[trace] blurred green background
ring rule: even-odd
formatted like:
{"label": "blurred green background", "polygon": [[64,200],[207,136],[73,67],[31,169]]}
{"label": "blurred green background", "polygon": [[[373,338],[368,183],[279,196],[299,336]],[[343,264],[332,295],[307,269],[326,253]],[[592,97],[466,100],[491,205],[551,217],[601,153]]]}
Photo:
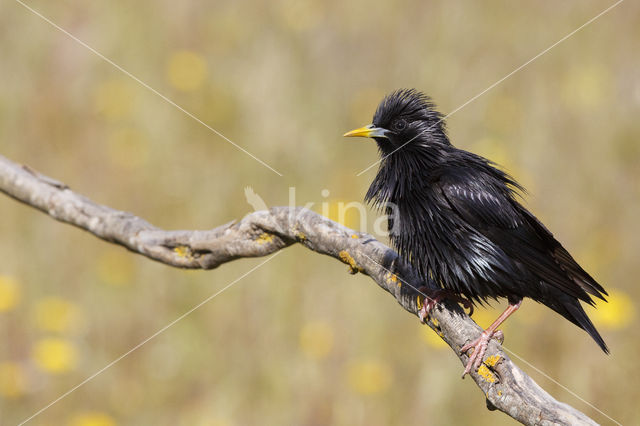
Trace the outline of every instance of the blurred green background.
{"label": "blurred green background", "polygon": [[[343,140],[341,133],[369,122],[382,95],[398,87],[415,87],[430,94],[443,112],[450,112],[612,4],[608,1],[534,2],[427,2],[403,0],[374,5],[368,1],[127,1],[97,2],[32,0],[28,4],[282,173],[278,176],[14,1],[3,2],[0,15],[0,153],[64,182],[97,202],[134,213],[165,229],[208,229],[251,212],[243,191],[249,185],[270,205],[287,205],[289,187],[296,187],[297,205],[329,203],[331,216],[339,202],[361,201],[376,170],[355,176],[378,158],[374,144],[360,140]],[[507,416],[486,410],[483,396],[469,380],[459,380],[463,366],[431,331],[401,309],[367,277],[348,275],[343,264],[294,246],[33,419],[29,424],[87,426],[140,425],[385,425],[512,424]],[[526,203],[611,294],[610,303],[588,311],[612,350],[606,357],[584,332],[529,300],[505,326],[507,347],[617,420],[625,424],[640,423],[639,315],[633,301],[639,297],[640,137],[639,4],[626,1],[448,119],[451,138],[455,145],[490,157],[515,175],[531,191]],[[185,271],[169,268],[106,243],[2,196],[0,202],[0,425],[21,422],[264,259],[239,260],[213,271]],[[520,366],[551,394],[607,425],[609,420],[522,362]],[[503,306],[478,310],[476,320],[486,327]],[[372,231],[349,215],[346,225]]]}

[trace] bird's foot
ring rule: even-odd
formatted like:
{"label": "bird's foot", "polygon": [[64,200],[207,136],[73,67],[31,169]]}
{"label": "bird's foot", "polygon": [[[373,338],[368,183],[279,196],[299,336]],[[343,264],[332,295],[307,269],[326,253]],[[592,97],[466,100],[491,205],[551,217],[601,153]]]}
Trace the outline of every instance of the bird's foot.
{"label": "bird's foot", "polygon": [[463,373],[462,378],[467,374],[471,374],[471,371],[476,371],[480,366],[482,364],[483,358],[489,343],[492,338],[498,341],[502,344],[504,340],[504,336],[503,332],[499,330],[492,332],[486,330],[482,332],[479,338],[465,345],[460,349],[460,353],[466,353],[469,349],[473,349],[472,353],[469,357],[466,367]]}
{"label": "bird's foot", "polygon": [[442,299],[449,298],[463,305],[465,309],[469,309],[469,317],[473,314],[474,309],[471,301],[463,297],[448,290],[440,289],[434,290],[426,286],[422,286],[418,290],[418,292],[425,297],[422,301],[422,305],[418,313],[421,322],[425,324],[431,311],[438,302],[439,304]]}
{"label": "bird's foot", "polygon": [[[421,323],[425,324],[430,313],[433,308],[444,296],[435,293],[431,296],[425,296],[422,300],[422,305],[418,313],[419,318]],[[431,291],[426,287],[422,287],[417,290],[422,294],[427,294],[424,290]]]}

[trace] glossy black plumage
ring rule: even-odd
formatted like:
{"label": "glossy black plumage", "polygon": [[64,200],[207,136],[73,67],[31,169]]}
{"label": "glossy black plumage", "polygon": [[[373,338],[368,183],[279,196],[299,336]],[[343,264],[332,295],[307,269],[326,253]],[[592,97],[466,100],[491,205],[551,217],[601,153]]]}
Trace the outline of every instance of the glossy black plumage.
{"label": "glossy black plumage", "polygon": [[580,301],[594,305],[593,297],[603,299],[606,292],[572,257],[553,236],[545,226],[517,200],[522,189],[512,178],[485,158],[454,147],[449,141],[442,118],[428,97],[414,90],[399,90],[387,96],[378,107],[369,131],[377,142],[382,159],[378,172],[366,196],[366,200],[391,212],[385,203],[393,203],[397,208],[397,217],[389,221],[390,239],[397,251],[414,266],[423,277],[431,276],[444,288],[483,304],[488,299],[507,298],[512,304],[528,297],[544,304],[589,333],[603,351],[608,352],[607,346],[582,308]]}

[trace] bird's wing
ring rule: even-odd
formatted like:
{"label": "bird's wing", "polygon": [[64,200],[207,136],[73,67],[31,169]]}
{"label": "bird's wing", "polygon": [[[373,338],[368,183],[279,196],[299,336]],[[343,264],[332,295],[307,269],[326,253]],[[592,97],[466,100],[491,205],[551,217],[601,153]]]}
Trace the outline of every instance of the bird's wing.
{"label": "bird's wing", "polygon": [[511,196],[504,193],[507,187],[502,190],[496,185],[492,184],[492,177],[480,175],[467,177],[463,176],[448,175],[440,178],[439,183],[440,189],[452,208],[467,222],[478,230],[489,225],[505,229],[515,229],[523,224],[523,218],[512,201]]}
{"label": "bird's wing", "polygon": [[467,172],[463,174],[442,176],[438,184],[451,209],[455,212],[467,223],[502,249],[509,257],[523,265],[528,270],[545,282],[572,296],[589,303],[593,303],[587,292],[602,299],[602,293],[606,294],[603,288],[579,266],[571,256],[544,226],[536,218],[514,199],[514,193],[500,177],[484,173],[475,173]]}

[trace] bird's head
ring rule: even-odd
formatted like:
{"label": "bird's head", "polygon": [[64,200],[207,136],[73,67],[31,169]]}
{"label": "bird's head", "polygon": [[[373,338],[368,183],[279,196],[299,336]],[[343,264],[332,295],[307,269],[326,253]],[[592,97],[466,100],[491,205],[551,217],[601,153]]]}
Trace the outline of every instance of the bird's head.
{"label": "bird's head", "polygon": [[362,136],[375,139],[383,153],[388,154],[402,148],[414,146],[422,147],[432,144],[449,144],[442,115],[435,110],[435,106],[429,97],[414,89],[400,89],[386,96],[379,105],[374,115],[372,124],[348,132],[343,136],[348,137]]}

